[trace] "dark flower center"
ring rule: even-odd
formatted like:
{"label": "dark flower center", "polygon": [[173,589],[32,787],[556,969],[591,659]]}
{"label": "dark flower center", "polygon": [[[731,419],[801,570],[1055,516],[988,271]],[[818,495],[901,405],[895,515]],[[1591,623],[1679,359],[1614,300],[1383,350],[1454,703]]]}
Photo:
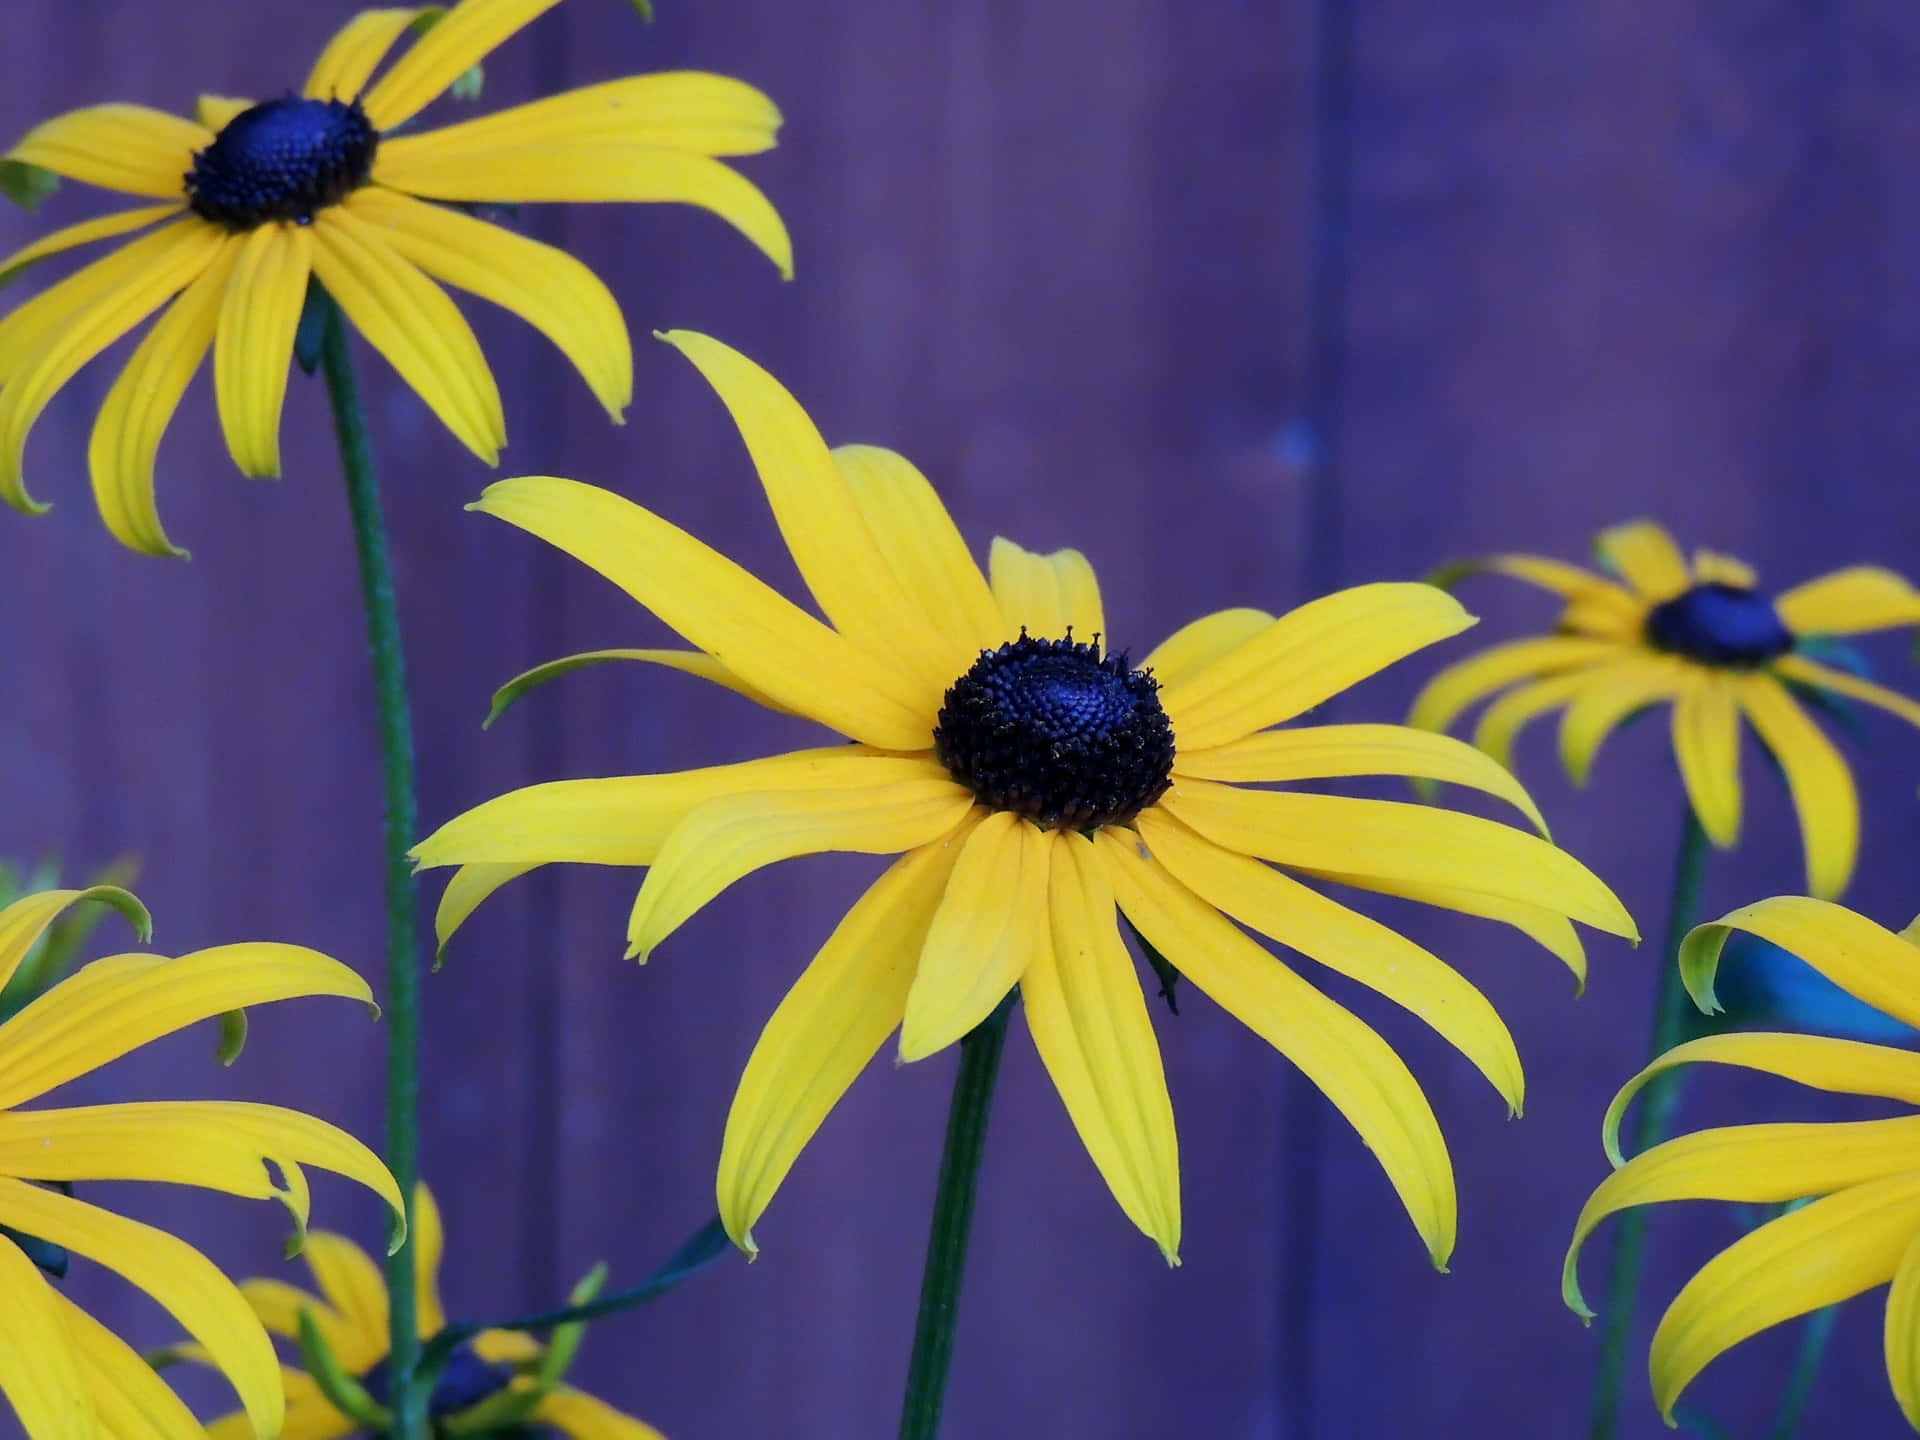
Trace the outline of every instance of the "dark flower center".
{"label": "dark flower center", "polygon": [[[429,1417],[436,1422],[462,1412],[506,1388],[515,1375],[513,1367],[486,1361],[476,1354],[470,1342],[461,1344],[450,1355],[436,1382],[428,1403]],[[387,1407],[387,1366],[383,1360],[361,1377],[361,1383],[375,1403]]]}
{"label": "dark flower center", "polygon": [[1101,655],[1099,643],[1032,639],[1023,632],[1020,639],[987,652],[948,690],[933,734],[937,752],[951,774],[990,808],[1015,812],[1044,827],[1087,829],[1128,820],[1158,799],[1168,786],[1175,749],[1173,733],[1151,675],[1130,667],[1124,654]]}
{"label": "dark flower center", "polygon": [[1646,620],[1646,637],[1653,646],[1709,665],[1735,667],[1759,666],[1793,649],[1794,637],[1780,618],[1771,597],[1756,591],[1719,582],[1701,584],[1651,609]]}
{"label": "dark flower center", "polygon": [[357,102],[311,99],[290,95],[253,106],[232,118],[209,145],[195,154],[191,169],[184,178],[191,208],[202,217],[237,233],[271,221],[309,222],[316,211],[336,203],[368,180],[380,137]]}

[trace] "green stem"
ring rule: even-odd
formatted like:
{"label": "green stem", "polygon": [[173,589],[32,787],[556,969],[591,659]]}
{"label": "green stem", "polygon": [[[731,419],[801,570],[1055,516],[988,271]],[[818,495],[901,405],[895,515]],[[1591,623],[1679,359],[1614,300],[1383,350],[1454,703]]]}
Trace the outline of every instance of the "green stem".
{"label": "green stem", "polygon": [[1011,992],[992,1014],[964,1038],[950,1106],[899,1434],[901,1440],[932,1440],[938,1434],[988,1118],[1015,993]]}
{"label": "green stem", "polygon": [[[1694,1029],[1694,1009],[1682,981],[1678,960],[1681,943],[1697,922],[1709,842],[1691,804],[1687,804],[1675,866],[1648,1059],[1653,1059],[1687,1038]],[[1636,1207],[1621,1216],[1615,1239],[1591,1412],[1589,1440],[1612,1440],[1617,1433],[1623,1376],[1649,1214],[1645,1207]],[[1646,1085],[1641,1095],[1629,1153],[1637,1154],[1664,1140],[1680,1095],[1681,1070],[1663,1071]]]}
{"label": "green stem", "polygon": [[1793,1440],[1810,1398],[1838,1312],[1838,1306],[1828,1306],[1811,1314],[1805,1323],[1801,1344],[1770,1433],[1772,1440]]}
{"label": "green stem", "polygon": [[419,956],[412,870],[407,855],[417,830],[413,748],[399,622],[376,477],[344,320],[335,309],[327,317],[321,356],[349,498],[373,668],[384,790],[385,886],[388,922],[386,1161],[408,1205],[408,1235],[386,1264],[390,1324],[389,1393],[394,1405],[393,1440],[425,1440],[425,1398],[411,1383],[420,1352],[413,1259],[412,1198],[418,1171]]}

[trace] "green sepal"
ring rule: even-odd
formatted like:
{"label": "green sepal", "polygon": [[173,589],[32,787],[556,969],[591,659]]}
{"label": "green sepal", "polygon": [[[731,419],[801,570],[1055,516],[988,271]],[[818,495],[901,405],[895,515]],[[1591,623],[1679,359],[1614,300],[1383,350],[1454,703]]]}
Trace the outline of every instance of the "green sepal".
{"label": "green sepal", "polygon": [[[587,1322],[580,1320],[555,1326],[536,1373],[536,1385],[543,1394],[561,1383],[571,1366],[585,1335]],[[609,1270],[604,1262],[599,1262],[576,1285],[568,1298],[568,1308],[578,1308],[589,1304],[598,1297],[606,1282]]]}
{"label": "green sepal", "polygon": [[60,180],[57,174],[41,167],[16,160],[0,159],[0,192],[29,213],[35,212],[42,203],[60,187]]}
{"label": "green sepal", "polygon": [[1164,999],[1171,1014],[1177,1017],[1179,1013],[1176,988],[1181,976],[1177,968],[1160,953],[1141,933],[1130,920],[1123,916],[1128,931],[1160,982],[1159,996]]}
{"label": "green sepal", "polygon": [[321,353],[329,323],[337,306],[317,278],[310,276],[294,340],[294,356],[302,371],[309,376],[316,374],[321,363]]}
{"label": "green sepal", "polygon": [[[482,65],[475,64],[453,81],[448,92],[455,99],[470,101],[479,98],[483,87],[484,77]],[[426,34],[447,14],[449,7],[441,5],[423,7],[407,27],[417,36]]]}
{"label": "green sepal", "polygon": [[651,24],[656,19],[651,0],[629,0],[631,7],[639,18],[645,23]]}
{"label": "green sepal", "polygon": [[248,1033],[248,1021],[244,1010],[233,1010],[222,1014],[219,1019],[220,1035],[215,1057],[223,1067],[230,1066],[238,1059],[244,1048]]}
{"label": "green sepal", "polygon": [[376,1402],[358,1380],[346,1373],[326,1342],[310,1310],[303,1308],[298,1313],[298,1341],[303,1367],[318,1385],[326,1399],[337,1410],[371,1431],[381,1432],[392,1422],[391,1412]]}
{"label": "green sepal", "polygon": [[1450,561],[1437,566],[1424,577],[1425,584],[1450,592],[1459,581],[1480,572],[1484,568],[1481,561]]}
{"label": "green sepal", "polygon": [[529,1418],[544,1397],[546,1391],[536,1386],[500,1390],[464,1410],[445,1417],[438,1422],[438,1430],[449,1436],[477,1436],[514,1428]]}

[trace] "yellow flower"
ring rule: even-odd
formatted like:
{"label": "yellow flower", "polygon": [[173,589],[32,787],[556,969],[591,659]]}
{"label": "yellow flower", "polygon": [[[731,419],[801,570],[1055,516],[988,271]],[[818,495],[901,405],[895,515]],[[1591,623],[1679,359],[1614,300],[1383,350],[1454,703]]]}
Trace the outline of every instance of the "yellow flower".
{"label": "yellow flower", "polygon": [[1530,582],[1562,597],[1567,604],[1553,635],[1499,644],[1441,672],[1417,697],[1409,718],[1412,725],[1443,732],[1468,707],[1500,691],[1477,725],[1475,743],[1509,766],[1513,741],[1526,722],[1563,708],[1558,745],[1563,766],[1576,784],[1584,784],[1600,744],[1624,720],[1647,707],[1670,702],[1673,751],[1691,807],[1707,835],[1721,848],[1737,841],[1742,807],[1739,773],[1740,717],[1745,716],[1784,774],[1800,819],[1810,893],[1831,899],[1845,888],[1854,866],[1859,830],[1858,802],[1848,764],[1796,700],[1793,689],[1866,702],[1920,725],[1920,703],[1796,652],[1809,637],[1848,635],[1920,623],[1920,593],[1893,572],[1865,566],[1842,569],[1773,597],[1757,588],[1753,571],[1734,559],[1699,550],[1690,568],[1667,532],[1643,520],[1604,531],[1596,542],[1597,556],[1618,582],[1551,559],[1508,554],[1458,567],[1456,573],[1490,570]]}
{"label": "yellow flower", "polygon": [[[252,1279],[240,1287],[267,1330],[297,1342],[302,1310],[308,1313],[324,1344],[343,1371],[381,1393],[389,1344],[387,1290],[378,1264],[347,1237],[316,1230],[308,1235],[305,1253],[320,1295],[274,1279]],[[462,1417],[505,1392],[530,1390],[546,1347],[518,1331],[484,1330],[456,1349],[441,1373],[428,1405],[431,1418],[457,1434]],[[556,1384],[542,1393],[526,1421],[549,1426],[579,1440],[664,1440],[659,1431],[578,1390]],[[437,1280],[444,1244],[440,1214],[431,1194],[423,1183],[415,1189],[415,1265],[419,1325],[423,1340],[431,1338],[447,1325]],[[363,1427],[328,1401],[318,1381],[304,1370],[290,1365],[281,1370],[286,1398],[286,1423],[279,1440],[336,1440]],[[253,1440],[247,1415],[234,1412],[207,1425],[208,1440]]]}
{"label": "yellow flower", "polygon": [[[303,1165],[317,1165],[366,1184],[401,1214],[400,1190],[375,1155],[339,1129],[290,1109],[234,1102],[148,1102],[60,1109],[17,1108],[161,1036],[241,1007],[304,995],[334,995],[372,1002],[366,983],[347,967],[314,952],[287,945],[253,943],[222,946],[171,959],[145,954],[118,955],[94,962],[44,993],[0,1027],[0,1225],[20,1236],[94,1260],[149,1293],[184,1326],[233,1385],[257,1433],[270,1436],[279,1428],[284,1403],[271,1342],[237,1288],[194,1248],[163,1231],[113,1214],[62,1192],[64,1182],[135,1180],[187,1184],[284,1203],[303,1233],[310,1201]],[[93,1419],[108,1435],[185,1437],[200,1433],[190,1413],[133,1351],[45,1281],[22,1245],[0,1240],[0,1386],[33,1440],[91,1434]],[[146,914],[125,891],[99,887],[32,894],[0,911],[0,985],[58,914],[79,900],[96,900],[119,906],[146,936]]]}
{"label": "yellow flower", "polygon": [[112,387],[94,425],[88,460],[101,517],[123,544],[154,554],[177,554],[155,512],[152,467],[161,436],[202,358],[211,347],[217,408],[233,460],[250,477],[280,473],[279,423],[297,325],[312,276],[458,438],[490,465],[506,441],[500,396],[475,336],[435,278],[509,309],[546,334],[570,359],[617,422],[631,397],[631,346],[617,303],[591,271],[568,255],[438,202],[673,201],[701,206],[731,222],[790,274],[790,242],[778,215],[757,188],[715,158],[770,149],[781,117],[767,97],[738,81],[689,71],[608,81],[425,133],[395,133],[481,58],[559,0],[462,0],[373,81],[386,52],[438,6],[368,10],[352,19],[325,48],[300,93],[262,102],[202,96],[196,121],[125,103],[73,111],[34,128],[5,157],[98,186],[164,202],[68,227],[0,261],[0,279],[41,258],[88,242],[159,226],[0,318],[0,495],[19,510],[45,510],[26,491],[21,470],[26,435],[52,397],[88,360],[166,306]]}
{"label": "yellow flower", "polygon": [[[1597,1189],[1580,1214],[1565,1264],[1563,1291],[1569,1306],[1590,1319],[1577,1282],[1578,1250],[1600,1221],[1630,1206],[1683,1199],[1770,1203],[1814,1199],[1754,1229],[1706,1264],[1684,1287],[1658,1323],[1649,1358],[1653,1395],[1668,1424],[1680,1393],[1709,1362],[1738,1342],[1764,1329],[1891,1281],[1885,1320],[1885,1359],[1893,1391],[1910,1424],[1920,1431],[1920,1115],[1859,1122],[1752,1125],[1703,1131],[1667,1142],[1623,1163],[1616,1138],[1622,1113],[1640,1088],[1660,1072],[1691,1062],[1724,1064],[1775,1075],[1819,1090],[1882,1097],[1920,1106],[1920,1053],[1826,1036],[1748,1033],[1716,1035],[1679,1045],[1649,1065],[1616,1096],[1605,1117],[1604,1142],[1616,1169]],[[1899,935],[1831,902],[1780,896],[1748,906],[1692,932],[1681,951],[1682,974],[1697,1004],[1710,1014],[1719,1010],[1712,983],[1721,950],[1731,930],[1747,931],[1779,945],[1861,1000],[1910,1025],[1920,1025],[1920,920]]]}
{"label": "yellow flower", "polygon": [[[1581,970],[1585,961],[1567,917],[1630,936],[1633,923],[1605,885],[1545,840],[1495,822],[1420,805],[1245,787],[1378,773],[1446,778],[1502,796],[1539,823],[1531,801],[1509,774],[1460,741],[1374,724],[1271,730],[1396,660],[1473,623],[1452,598],[1426,585],[1373,584],[1327,597],[1280,618],[1244,608],[1211,615],[1180,630],[1137,665],[1102,645],[1106,626],[1093,570],[1077,551],[1040,555],[996,539],[984,578],[929,483],[897,453],[859,446],[830,451],[796,401],[760,368],[710,338],[666,335],[702,372],[732,413],[824,625],[685,532],[615,494],[568,480],[535,476],[496,483],[475,506],[549,541],[613,581],[697,648],[597,653],[675,666],[835,729],[854,742],[676,774],[558,782],[506,794],[450,822],[415,850],[422,866],[462,864],[440,907],[441,940],[496,886],[538,864],[562,861],[649,866],[628,924],[629,954],[644,957],[731,882],[776,860],[827,850],[902,856],[853,907],[776,1011],[747,1065],[726,1126],[718,1180],[719,1210],[735,1242],[752,1253],[751,1227],[830,1108],[896,1026],[901,1060],[920,1060],[964,1037],[1018,984],[1036,1046],[1094,1163],[1125,1213],[1175,1259],[1181,1211],[1173,1116],[1145,1000],[1116,922],[1115,905],[1192,983],[1294,1060],[1347,1116],[1378,1157],[1438,1265],[1455,1240],[1455,1196],[1445,1144],[1421,1090],[1387,1043],[1235,927],[1235,920],[1406,1005],[1465,1053],[1517,1111],[1523,1082],[1509,1032],[1479,992],[1423,948],[1267,865],[1515,923]],[[516,684],[583,663],[573,656]]]}

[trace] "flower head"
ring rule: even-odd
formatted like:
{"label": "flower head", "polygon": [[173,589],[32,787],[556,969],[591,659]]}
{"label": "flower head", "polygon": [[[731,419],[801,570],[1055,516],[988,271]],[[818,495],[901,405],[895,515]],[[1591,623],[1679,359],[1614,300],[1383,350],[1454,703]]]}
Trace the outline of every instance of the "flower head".
{"label": "flower head", "polygon": [[[454,1349],[439,1374],[427,1404],[437,1434],[509,1433],[522,1426],[545,1426],[580,1440],[664,1440],[657,1430],[560,1381],[578,1337],[549,1347],[520,1331],[482,1330]],[[318,1230],[309,1234],[305,1253],[319,1294],[274,1279],[251,1279],[240,1287],[268,1332],[301,1342],[301,1315],[307,1316],[330,1365],[337,1365],[370,1405],[385,1406],[385,1362],[389,1349],[388,1294],[379,1265],[349,1238]],[[342,1411],[328,1396],[325,1381],[299,1366],[287,1365],[281,1369],[286,1398],[286,1426],[280,1440],[333,1440],[363,1428],[363,1419]],[[417,1313],[422,1340],[432,1340],[447,1324],[438,1281],[444,1245],[441,1217],[433,1197],[423,1183],[415,1191]],[[208,1440],[252,1440],[247,1416],[236,1411],[207,1425]]]}
{"label": "flower head", "polygon": [[1751,725],[1787,780],[1800,820],[1810,893],[1831,899],[1845,888],[1854,866],[1859,832],[1858,800],[1847,763],[1796,698],[1859,700],[1920,725],[1920,703],[1813,658],[1807,641],[1920,623],[1920,593],[1893,572],[1865,566],[1839,570],[1774,597],[1757,587],[1755,573],[1735,559],[1701,551],[1689,566],[1664,529],[1641,520],[1602,532],[1595,546],[1601,563],[1617,580],[1540,556],[1504,555],[1456,567],[1454,574],[1492,570],[1548,589],[1566,602],[1554,634],[1499,644],[1441,671],[1415,699],[1409,723],[1442,732],[1473,704],[1497,694],[1477,725],[1475,743],[1506,765],[1521,727],[1545,713],[1562,709],[1559,752],[1569,777],[1584,784],[1601,743],[1622,721],[1652,706],[1671,704],[1672,749],[1693,811],[1713,843],[1726,848],[1737,841],[1742,809],[1739,758],[1741,718]]}
{"label": "flower head", "polygon": [[1294,1060],[1351,1120],[1384,1166],[1437,1264],[1453,1247],[1456,1202],[1445,1144],[1421,1090],[1387,1043],[1237,928],[1235,920],[1406,1005],[1461,1049],[1517,1111],[1523,1083],[1510,1035],[1482,995],[1425,949],[1277,869],[1512,922],[1581,970],[1585,960],[1567,917],[1631,936],[1632,922],[1605,885],[1543,838],[1430,806],[1252,787],[1355,775],[1428,775],[1478,787],[1539,818],[1512,776],[1463,743],[1394,726],[1355,725],[1276,728],[1384,666],[1473,622],[1447,594],[1424,585],[1364,585],[1278,617],[1243,608],[1198,619],[1138,661],[1111,644],[1094,571],[1077,551],[1040,555],[996,539],[983,576],[929,483],[900,455],[860,445],[830,451],[793,397],[755,365],[710,338],[669,334],[730,409],[824,624],[683,531],[620,496],[569,480],[534,477],[496,483],[475,506],[549,541],[616,583],[696,648],[594,652],[523,675],[510,694],[585,662],[621,658],[677,667],[833,728],[854,742],[688,772],[542,784],[497,798],[446,824],[414,852],[421,865],[461,865],[440,907],[442,941],[491,890],[540,863],[572,861],[649,867],[628,923],[629,954],[643,958],[734,880],[782,858],[833,850],[900,856],[853,907],[775,1012],[749,1061],[727,1123],[718,1184],[721,1215],[739,1245],[824,1117],[892,1031],[904,1061],[927,1057],[967,1035],[1018,985],[1034,1042],[1093,1161],[1126,1214],[1173,1259],[1181,1236],[1177,1146],[1160,1052],[1115,906],[1186,978]]}
{"label": "flower head", "polygon": [[[0,283],[44,258],[93,241],[147,232],[0,317],[0,498],[29,513],[45,509],[24,488],[23,453],[29,431],[55,393],[91,358],[162,310],[110,391],[94,425],[88,461],[102,519],[121,542],[148,553],[177,554],[156,513],[152,469],[162,433],[210,348],[218,413],[234,462],[251,477],[280,473],[279,422],[298,323],[313,279],[460,440],[490,465],[506,441],[500,395],[474,334],[438,282],[468,291],[512,311],[546,334],[574,364],[616,422],[631,398],[631,344],[617,304],[603,283],[570,255],[464,213],[458,204],[554,201],[668,201],[699,205],[733,224],[790,274],[790,244],[781,219],[758,189],[716,158],[771,148],[781,116],[765,95],[733,79],[693,72],[660,73],[600,83],[427,132],[401,133],[407,123],[491,50],[559,0],[463,0],[434,22],[435,7],[367,10],[351,20],[326,47],[299,93],[255,101],[202,96],[195,121],[124,103],[72,111],[33,128],[4,159],[159,202],[61,229],[0,261]],[[386,54],[411,32],[426,31],[379,76]]]}
{"label": "flower head", "polygon": [[[1657,1074],[1688,1063],[1715,1063],[1766,1073],[1823,1091],[1867,1095],[1920,1105],[1920,1054],[1849,1039],[1810,1035],[1746,1033],[1715,1035],[1681,1044],[1655,1060],[1618,1093],[1606,1115],[1603,1138],[1616,1170],[1596,1189],[1578,1218],[1562,1281],[1568,1305],[1590,1319],[1577,1279],[1578,1251],[1605,1218],[1630,1206],[1683,1199],[1768,1203],[1810,1201],[1760,1225],[1710,1261],[1688,1281],[1659,1322],[1648,1358],[1654,1398],[1670,1424],[1678,1396],[1710,1361],[1740,1341],[1776,1324],[1891,1282],[1885,1321],[1886,1365],[1894,1393],[1910,1424],[1920,1426],[1920,1115],[1859,1122],[1754,1125],[1707,1130],[1668,1141],[1624,1162],[1616,1140],[1622,1114],[1637,1092]],[[1909,1026],[1920,1026],[1920,921],[1899,935],[1829,901],[1780,896],[1744,908],[1691,932],[1679,960],[1688,989],[1703,1010],[1715,1013],[1714,972],[1730,932],[1742,931],[1782,946],[1846,991]]]}
{"label": "flower head", "polygon": [[[47,1282],[31,1256],[73,1252],[124,1276],[167,1309],[234,1384],[252,1428],[269,1436],[280,1427],[284,1403],[271,1342],[237,1288],[199,1252],[164,1231],[112,1214],[65,1192],[67,1182],[142,1180],[192,1185],[285,1204],[303,1235],[310,1201],[303,1165],[317,1165],[375,1189],[401,1215],[400,1191],[379,1159],[346,1133],[297,1111],[237,1102],[149,1102],[60,1109],[21,1109],[22,1105],[160,1036],[241,1007],[304,995],[333,995],[372,1001],[364,980],[336,961],[294,946],[256,943],[222,946],[177,958],[132,953],[98,960],[53,986],[0,1027],[0,1262],[0,1387],[35,1440],[75,1434],[74,1416],[93,1416],[113,1434],[190,1433],[197,1428],[186,1408],[134,1352]],[[0,986],[60,912],[83,899],[116,905],[146,934],[146,912],[124,890],[97,888],[32,894],[0,910]]]}

